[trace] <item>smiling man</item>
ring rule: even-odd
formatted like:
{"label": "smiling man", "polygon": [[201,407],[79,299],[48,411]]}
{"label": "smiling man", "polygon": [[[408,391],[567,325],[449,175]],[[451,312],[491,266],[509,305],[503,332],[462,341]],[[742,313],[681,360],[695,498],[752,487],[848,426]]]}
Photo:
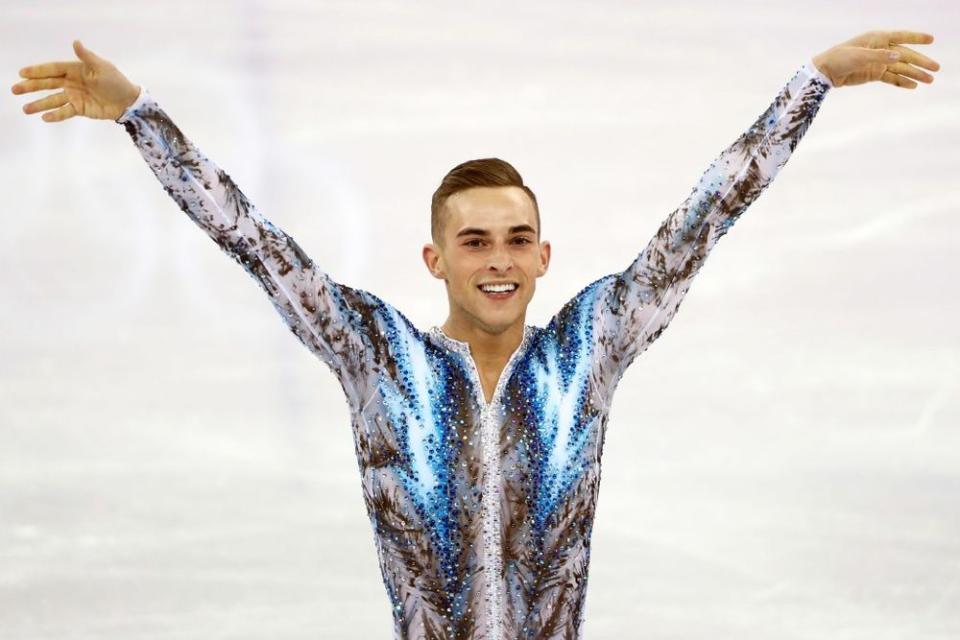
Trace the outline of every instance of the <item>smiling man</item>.
{"label": "smiling man", "polygon": [[713,161],[681,205],[666,217],[654,236],[625,270],[598,278],[578,292],[541,328],[524,320],[537,280],[548,272],[550,244],[540,239],[540,215],[534,195],[511,165],[496,158],[468,161],[449,171],[432,197],[432,243],[423,247],[423,258],[431,274],[445,283],[450,312],[444,324],[422,332],[394,307],[371,293],[334,282],[290,237],[260,214],[225,172],[193,145],[146,90],[129,82],[113,65],[74,42],[79,62],[52,62],[24,68],[13,93],[60,87],[64,91],[26,105],[25,112],[54,109],[42,118],[55,122],[77,115],[120,122],[163,187],[185,213],[258,282],[295,336],[337,375],[349,405],[363,492],[393,618],[395,638],[582,639],[590,548],[604,436],[613,391],[629,364],[664,332],[711,249],[774,178],[802,139],[830,89],[876,81],[910,89],[933,78],[918,67],[937,70],[937,63],[902,44],[934,41],[924,33],[871,31],[805,61],[743,133]]}
{"label": "smiling man", "polygon": [[524,333],[526,309],[535,291],[536,279],[546,274],[550,256],[550,242],[540,242],[540,218],[535,196],[510,164],[495,157],[462,163],[450,171],[434,194],[431,215],[431,231],[434,243],[425,245],[423,259],[434,277],[445,280],[450,313],[441,329],[446,335],[471,345],[479,371],[485,399],[489,401],[504,366],[521,341]]}

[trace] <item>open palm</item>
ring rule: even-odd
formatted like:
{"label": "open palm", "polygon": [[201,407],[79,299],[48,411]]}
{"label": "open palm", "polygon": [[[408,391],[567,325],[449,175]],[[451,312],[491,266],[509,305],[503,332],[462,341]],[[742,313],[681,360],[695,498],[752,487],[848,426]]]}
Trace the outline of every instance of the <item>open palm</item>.
{"label": "open palm", "polygon": [[60,121],[77,115],[95,119],[107,119],[116,120],[136,98],[140,88],[128,80],[113,64],[84,47],[78,39],[72,44],[79,61],[49,62],[28,66],[20,70],[20,76],[26,79],[12,86],[12,92],[18,94],[47,89],[63,89],[61,91],[24,105],[23,109],[26,114],[54,109],[42,115],[44,121]]}
{"label": "open palm", "polygon": [[[875,30],[859,35],[834,47],[825,54],[830,77],[836,86],[849,86],[878,81],[905,88],[914,88],[918,85],[913,80],[930,83],[934,77],[922,69],[939,70],[939,63],[903,44],[930,44],[934,39],[932,35],[921,32],[898,30],[891,31]],[[888,52],[899,52],[899,59],[895,61],[888,60],[884,55]]]}

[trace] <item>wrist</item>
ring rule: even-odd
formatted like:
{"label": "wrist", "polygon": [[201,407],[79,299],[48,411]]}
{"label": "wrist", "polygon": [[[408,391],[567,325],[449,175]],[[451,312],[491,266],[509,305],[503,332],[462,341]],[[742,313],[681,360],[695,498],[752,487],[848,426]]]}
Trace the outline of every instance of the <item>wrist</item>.
{"label": "wrist", "polygon": [[145,98],[143,87],[138,85],[132,85],[128,96],[120,101],[119,115],[113,120],[118,123],[123,123],[131,108],[135,106],[139,102]]}
{"label": "wrist", "polygon": [[121,101],[121,114],[136,101],[140,94],[141,89],[140,86],[131,84],[129,88],[127,89],[125,98]]}
{"label": "wrist", "polygon": [[817,71],[819,72],[827,78],[832,86],[836,86],[836,82],[830,72],[828,57],[826,52],[822,52],[812,57],[811,62]]}

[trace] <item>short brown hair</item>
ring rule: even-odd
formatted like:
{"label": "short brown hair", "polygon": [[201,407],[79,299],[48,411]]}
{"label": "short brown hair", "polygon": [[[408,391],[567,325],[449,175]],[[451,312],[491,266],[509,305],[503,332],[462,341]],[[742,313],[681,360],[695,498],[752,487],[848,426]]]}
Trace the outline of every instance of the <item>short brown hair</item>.
{"label": "short brown hair", "polygon": [[525,185],[520,174],[510,163],[498,158],[484,158],[463,162],[449,171],[433,195],[431,206],[431,233],[434,243],[442,245],[445,222],[445,218],[442,214],[442,208],[447,199],[455,193],[474,187],[518,186],[522,188],[532,200],[536,214],[537,232],[539,237],[540,231],[540,216],[536,197],[532,190]]}

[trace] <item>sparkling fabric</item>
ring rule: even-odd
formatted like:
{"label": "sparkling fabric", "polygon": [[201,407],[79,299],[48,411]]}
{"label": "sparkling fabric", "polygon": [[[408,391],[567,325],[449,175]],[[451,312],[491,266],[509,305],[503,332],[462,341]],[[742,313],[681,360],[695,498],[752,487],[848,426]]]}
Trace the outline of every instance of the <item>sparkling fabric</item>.
{"label": "sparkling fabric", "polygon": [[468,344],[446,336],[437,326],[420,331],[401,312],[371,293],[333,282],[290,237],[260,214],[228,175],[192,144],[145,88],[119,119],[165,190],[184,212],[257,281],[294,335],[336,374],[348,402],[363,493],[393,617],[395,638],[515,639],[582,639],[592,526],[600,479],[602,447],[612,395],[627,366],[664,332],[710,250],[775,177],[809,127],[831,85],[809,60],[793,75],[749,128],[714,160],[684,202],[666,218],[650,242],[626,269],[590,282],[557,312],[545,327],[525,326],[522,342],[510,358],[487,404]]}

